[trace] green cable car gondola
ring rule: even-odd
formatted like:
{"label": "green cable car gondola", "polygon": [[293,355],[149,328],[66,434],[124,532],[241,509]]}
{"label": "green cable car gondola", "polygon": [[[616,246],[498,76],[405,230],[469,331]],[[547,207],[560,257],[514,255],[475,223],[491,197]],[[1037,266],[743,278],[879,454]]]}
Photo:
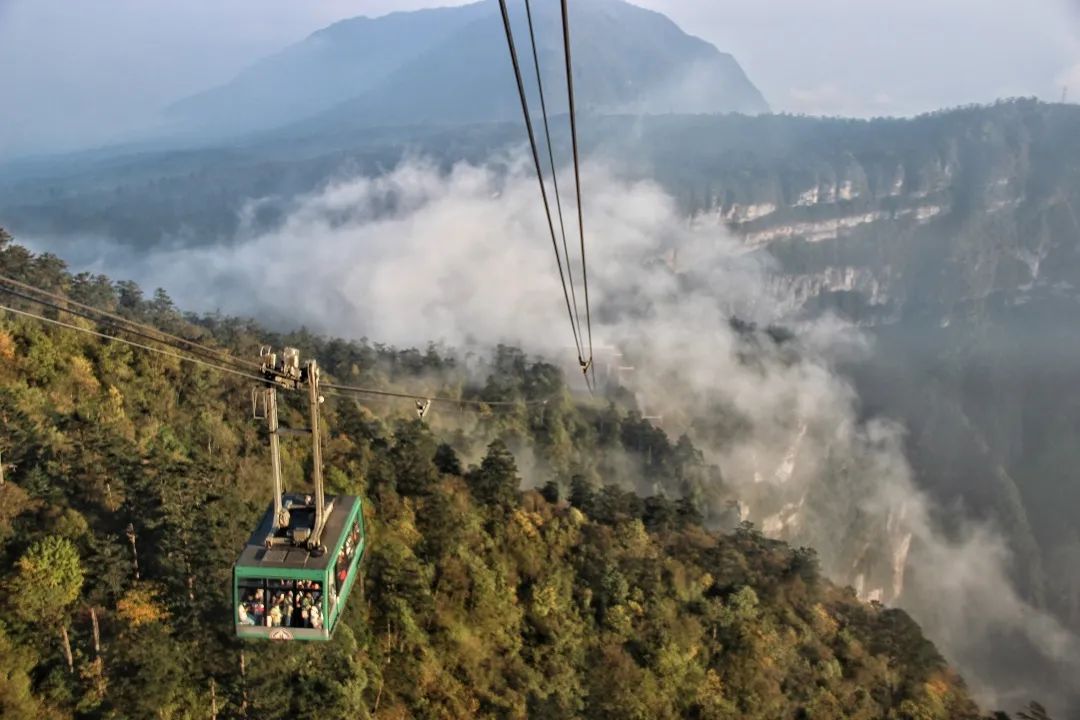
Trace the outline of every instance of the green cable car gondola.
{"label": "green cable car gondola", "polygon": [[[236,633],[239,637],[285,640],[329,640],[343,612],[347,599],[359,576],[359,566],[367,546],[361,498],[352,496],[325,497],[323,492],[319,422],[318,368],[312,360],[301,370],[297,351],[287,347],[280,362],[277,356],[264,351],[263,373],[268,383],[253,394],[255,417],[268,420],[274,487],[274,500],[233,566],[233,610]],[[313,445],[313,495],[284,494],[282,490],[279,449],[280,434],[311,434]],[[296,389],[306,385],[311,393],[311,429],[301,431],[278,428],[276,388]]]}
{"label": "green cable car gondola", "polygon": [[[328,640],[333,633],[350,592],[358,577],[360,561],[365,550],[365,537],[361,499],[353,496],[337,496],[334,500],[324,531],[326,538],[336,538],[336,545],[326,544],[331,552],[319,553],[300,547],[287,545],[266,547],[265,539],[272,528],[273,508],[268,510],[260,526],[248,542],[234,568],[234,591],[237,634],[242,637],[306,640]],[[303,496],[285,495],[284,506],[294,514],[306,515]]]}

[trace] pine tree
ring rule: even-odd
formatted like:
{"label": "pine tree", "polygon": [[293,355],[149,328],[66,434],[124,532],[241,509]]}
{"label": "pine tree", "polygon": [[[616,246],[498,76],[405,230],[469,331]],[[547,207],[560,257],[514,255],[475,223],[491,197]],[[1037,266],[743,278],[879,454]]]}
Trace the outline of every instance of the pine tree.
{"label": "pine tree", "polygon": [[507,507],[516,504],[520,482],[514,457],[503,441],[497,440],[488,445],[487,453],[479,468],[470,473],[468,480],[473,495],[482,503]]}
{"label": "pine tree", "polygon": [[391,460],[397,480],[396,484],[398,492],[403,495],[422,495],[427,493],[438,480],[438,469],[433,461],[436,453],[436,443],[428,427],[418,419],[399,423],[394,434],[394,444],[390,453]]}

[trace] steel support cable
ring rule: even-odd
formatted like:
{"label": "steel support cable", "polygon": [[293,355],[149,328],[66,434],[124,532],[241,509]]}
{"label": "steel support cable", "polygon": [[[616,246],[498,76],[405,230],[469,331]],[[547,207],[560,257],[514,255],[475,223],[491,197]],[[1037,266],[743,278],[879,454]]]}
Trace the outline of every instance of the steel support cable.
{"label": "steel support cable", "polygon": [[[113,335],[92,330],[36,314],[1,305],[0,309],[28,317],[34,318],[66,328],[83,332],[105,339],[114,340],[141,349],[196,363],[211,368],[262,382],[267,380],[266,374],[259,376],[200,358],[181,354],[189,351],[171,344],[155,336],[130,328],[118,328],[123,332],[157,343],[177,352],[169,352],[162,348],[148,346]],[[527,406],[547,404],[549,399],[523,401],[485,401],[437,397],[429,398],[422,394],[401,393],[361,387],[323,383],[323,387],[337,390],[370,395],[407,399],[428,399],[438,403],[454,403],[464,405],[508,406],[522,404]],[[9,288],[0,287],[0,293],[4,293],[50,309],[97,323],[104,322],[92,312],[83,312]],[[276,375],[283,374],[255,365],[264,371]],[[135,323],[136,327],[153,328]],[[88,307],[72,301],[76,306]]]}
{"label": "steel support cable", "polygon": [[[224,369],[222,363],[233,363],[261,371],[265,380],[268,375],[286,377],[283,373],[268,367],[230,355],[178,337],[150,326],[133,321],[129,321],[122,317],[33,287],[29,285],[0,276],[0,293],[5,293],[50,309],[65,313],[97,323],[104,323],[103,317],[110,321],[119,321],[118,330],[157,343],[173,350],[190,353],[191,349],[176,344],[191,345],[207,353],[214,362],[210,366]],[[44,295],[79,308],[87,308],[90,312],[85,312],[2,286],[5,281],[29,288]],[[109,335],[120,341],[124,343],[124,339]]]}
{"label": "steel support cable", "polygon": [[540,187],[547,222],[552,242],[567,310],[571,325],[579,361],[584,362],[582,344],[571,306],[571,302],[553,223],[537,145],[526,94],[513,36],[506,0],[499,0],[502,17],[528,137]]}
{"label": "steel support cable", "polygon": [[[95,311],[85,312],[81,310],[38,298],[32,295],[0,286],[0,292],[61,312],[69,314],[96,323],[106,322],[100,317],[95,315]],[[152,333],[143,332],[140,328],[145,327],[153,331],[153,329],[135,322],[134,327],[119,326],[118,330],[149,341],[155,342],[175,350],[191,353],[191,350],[178,346]],[[223,359],[218,357],[207,348],[217,366],[222,363]],[[225,355],[232,361],[240,364],[240,359]],[[253,366],[250,362],[242,361],[245,366]],[[109,317],[109,313],[105,313],[105,317]],[[256,363],[253,367],[259,367]],[[166,332],[165,336],[169,337]]]}
{"label": "steel support cable", "polygon": [[[50,309],[65,313],[97,323],[105,323],[102,318],[95,315],[93,307],[70,301],[76,305],[82,307],[91,307],[91,313],[87,313],[14,290],[0,286],[0,293],[5,293]],[[258,364],[215,351],[195,343],[196,347],[203,348],[214,362],[205,364],[220,369],[225,369],[222,361],[228,361],[260,370],[263,374],[263,381],[270,375],[285,377],[281,372]],[[145,328],[157,333],[156,328],[132,322],[133,327],[118,326],[118,330],[159,344],[176,351],[191,353],[190,349],[176,345],[154,334],[142,332],[139,328]],[[110,319],[118,316],[103,311],[98,312]],[[160,332],[165,338],[176,337],[166,333]],[[109,335],[121,342],[126,342],[121,338]],[[48,292],[40,291],[50,297]],[[54,296],[63,300],[63,296]],[[190,359],[187,355],[183,359]],[[188,343],[179,338],[183,342]]]}
{"label": "steel support cable", "polygon": [[580,316],[567,241],[556,168],[554,159],[549,120],[543,86],[533,23],[530,0],[525,0],[525,7],[534,66],[538,91],[542,114],[544,130],[552,179],[564,256],[567,264],[567,271],[574,313],[574,318],[580,338]]}
{"label": "steel support cable", "polygon": [[37,320],[104,339],[119,342],[136,348],[204,366],[212,369],[261,382],[265,381],[264,377],[216,364],[199,358],[188,356],[161,348],[146,345],[112,335],[22,310],[0,304],[0,310]]}
{"label": "steel support cable", "polygon": [[[0,310],[107,340],[118,342],[135,348],[180,360],[190,362],[215,370],[263,383],[267,377],[246,372],[158,347],[151,346],[70,323],[0,304]],[[433,402],[466,405],[510,406],[519,405],[543,405],[548,403],[549,399],[524,401],[493,401],[469,400],[439,397],[429,398],[422,394],[409,394],[359,387],[328,384],[322,384],[325,388],[339,392],[330,394],[354,393],[414,400],[420,398],[429,399]]]}
{"label": "steel support cable", "polygon": [[[127,331],[140,336],[167,344],[180,343],[214,357],[220,361],[234,363],[256,369],[261,367],[259,363],[232,356],[220,350],[213,349],[194,341],[186,339],[102,309],[91,306],[14,279],[0,275],[0,283],[4,283],[58,302],[90,312],[128,326]],[[65,307],[57,308],[74,315],[80,315]],[[151,333],[172,342],[170,343],[155,337],[150,337],[145,333]],[[6,290],[9,294],[18,295],[14,291]],[[19,295],[25,299],[37,300]]]}
{"label": "steel support cable", "polygon": [[583,364],[583,370],[586,375],[592,370],[594,383],[595,381],[595,369],[593,365],[593,351],[591,321],[583,223],[583,213],[581,199],[580,167],[577,134],[569,23],[567,0],[561,0],[562,23],[569,104],[569,109],[578,219],[582,266],[582,270],[589,352],[588,365]]}
{"label": "steel support cable", "polygon": [[414,394],[343,385],[325,383],[321,386],[339,395],[358,394],[392,398],[416,400],[420,399],[429,400],[433,403],[467,406],[479,406],[502,407],[546,405],[551,399],[511,401],[487,401],[475,399],[462,399],[443,397],[433,397],[422,394]]}

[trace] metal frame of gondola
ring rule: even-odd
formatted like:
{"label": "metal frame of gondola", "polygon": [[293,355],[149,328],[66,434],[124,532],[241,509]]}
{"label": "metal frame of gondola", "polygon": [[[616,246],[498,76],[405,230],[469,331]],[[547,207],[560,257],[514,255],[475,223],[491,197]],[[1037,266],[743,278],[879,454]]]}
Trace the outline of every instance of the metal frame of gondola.
{"label": "metal frame of gondola", "polygon": [[[303,546],[313,553],[325,552],[322,537],[326,522],[333,508],[333,500],[327,501],[324,490],[320,428],[320,411],[323,398],[319,391],[319,367],[313,358],[301,367],[299,351],[295,348],[285,347],[280,356],[265,345],[260,351],[261,366],[264,384],[253,389],[252,398],[253,416],[257,419],[266,419],[269,432],[274,505],[272,529],[264,541],[267,547],[284,544]],[[312,444],[312,483],[314,487],[313,502],[287,508],[283,503],[284,492],[280,456],[280,439],[281,435],[310,435]],[[304,387],[308,389],[310,427],[305,429],[282,428],[279,423],[277,396],[277,389],[295,391]],[[310,528],[290,528],[292,511],[306,508],[314,509],[314,521]]]}

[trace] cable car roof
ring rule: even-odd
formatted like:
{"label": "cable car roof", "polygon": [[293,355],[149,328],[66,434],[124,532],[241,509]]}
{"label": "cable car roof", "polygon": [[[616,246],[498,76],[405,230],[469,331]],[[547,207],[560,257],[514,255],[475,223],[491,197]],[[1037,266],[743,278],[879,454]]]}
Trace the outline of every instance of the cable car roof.
{"label": "cable car roof", "polygon": [[[286,545],[270,548],[265,547],[264,540],[272,530],[273,518],[273,505],[265,514],[259,526],[250,537],[236,564],[236,568],[248,568],[264,570],[309,570],[325,572],[336,559],[335,551],[347,529],[346,523],[361,500],[354,496],[339,495],[333,498],[333,508],[327,520],[324,532],[328,551],[320,556],[315,556],[305,548]],[[297,499],[302,496],[289,496]]]}

